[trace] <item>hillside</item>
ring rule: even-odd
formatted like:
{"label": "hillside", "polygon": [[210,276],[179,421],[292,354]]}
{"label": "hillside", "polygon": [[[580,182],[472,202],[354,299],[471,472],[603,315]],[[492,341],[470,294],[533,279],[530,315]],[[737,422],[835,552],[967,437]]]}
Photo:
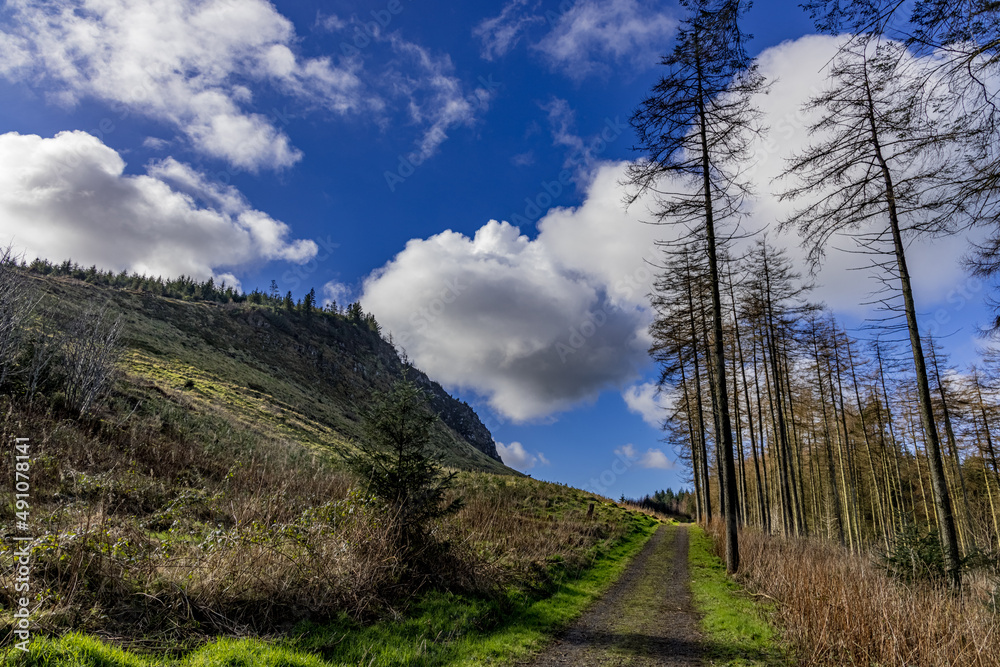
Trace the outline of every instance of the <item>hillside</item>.
{"label": "hillside", "polygon": [[[88,304],[124,315],[125,370],[129,383],[140,396],[154,394],[199,412],[223,416],[261,434],[324,448],[344,446],[359,437],[359,414],[374,391],[384,390],[404,373],[404,365],[394,348],[363,321],[352,321],[350,317],[318,311],[309,315],[262,306],[179,300],[142,291],[99,286],[71,278],[33,275],[47,311],[68,315]],[[433,444],[445,464],[459,469],[518,474],[503,466],[490,434],[474,411],[415,368],[406,367],[407,376],[428,391],[431,407],[440,417]]]}
{"label": "hillside", "polygon": [[[598,594],[651,534],[656,521],[589,493],[519,475],[499,462],[490,435],[471,408],[401,361],[372,318],[354,304],[344,313],[271,298],[214,290],[210,284],[168,283],[114,274],[53,275],[0,264],[0,322],[17,321],[22,336],[0,326],[0,439],[17,445],[17,466],[3,467],[4,486],[31,490],[19,504],[0,502],[0,531],[19,540],[0,545],[2,559],[13,558],[13,543],[30,549],[29,588],[25,592],[13,569],[0,570],[0,664],[50,665],[233,664],[226,655],[294,649],[300,664],[413,664],[431,642],[437,656],[527,655]],[[388,400],[374,395],[404,376],[427,390],[431,407],[439,416],[427,441],[455,475],[442,475],[442,512],[415,529],[397,518],[405,504],[394,505],[340,458],[362,437],[361,413]],[[102,348],[113,349],[120,330],[117,370],[92,402],[80,403],[80,389],[92,386],[89,367],[101,365]],[[30,618],[33,648],[26,653],[14,645],[21,607]],[[372,663],[373,646],[386,654]]]}

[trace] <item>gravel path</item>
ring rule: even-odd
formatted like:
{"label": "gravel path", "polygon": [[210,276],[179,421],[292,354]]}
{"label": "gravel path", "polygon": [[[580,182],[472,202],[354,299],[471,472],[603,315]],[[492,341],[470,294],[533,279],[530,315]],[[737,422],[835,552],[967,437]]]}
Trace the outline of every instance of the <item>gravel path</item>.
{"label": "gravel path", "polygon": [[697,628],[697,618],[692,608],[688,569],[688,532],[686,527],[661,526],[614,586],[535,660],[524,664],[533,667],[552,667],[566,665],[577,667],[631,665],[643,667],[676,667],[700,665],[702,653],[701,637]]}

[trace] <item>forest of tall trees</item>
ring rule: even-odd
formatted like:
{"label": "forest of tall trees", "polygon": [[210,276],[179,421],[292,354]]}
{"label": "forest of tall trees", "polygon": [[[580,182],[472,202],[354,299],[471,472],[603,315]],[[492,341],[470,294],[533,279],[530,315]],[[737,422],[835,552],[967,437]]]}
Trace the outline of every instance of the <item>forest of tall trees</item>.
{"label": "forest of tall trees", "polygon": [[[827,85],[808,104],[810,145],[787,159],[777,194],[797,207],[787,219],[771,221],[775,230],[796,230],[806,251],[807,263],[799,267],[764,228],[748,236],[739,230],[744,207],[755,196],[745,176],[748,145],[761,133],[753,97],[767,87],[746,52],[739,22],[747,7],[736,0],[690,0],[676,50],[662,61],[668,72],[632,117],[645,157],[628,174],[633,199],[652,193],[656,223],[667,225],[653,297],[652,353],[661,367],[661,386],[672,398],[666,435],[691,465],[696,517],[798,536],[823,536],[858,551],[877,544],[889,552],[902,536],[924,535],[939,556],[941,573],[954,588],[961,585],[961,564],[974,554],[1000,549],[1000,474],[995,455],[1000,416],[1000,358],[985,340],[983,360],[975,366],[955,368],[943,346],[922,328],[906,255],[914,239],[942,237],[978,227],[988,231],[988,242],[969,248],[969,268],[983,278],[998,273],[997,188],[1000,183],[999,118],[995,100],[1000,9],[994,2],[812,2],[805,5],[821,31],[841,35],[841,49],[821,74]],[[852,333],[822,304],[811,302],[808,272],[821,264],[830,238],[849,236],[870,259],[877,316]],[[738,568],[738,540],[730,527],[727,533],[730,572]]]}

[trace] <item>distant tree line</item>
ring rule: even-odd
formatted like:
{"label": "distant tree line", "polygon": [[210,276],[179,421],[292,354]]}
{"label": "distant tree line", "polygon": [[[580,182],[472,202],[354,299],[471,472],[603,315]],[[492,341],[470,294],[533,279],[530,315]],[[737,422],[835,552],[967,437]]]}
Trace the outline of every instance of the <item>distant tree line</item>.
{"label": "distant tree line", "polygon": [[681,517],[692,517],[695,512],[695,505],[696,499],[694,493],[685,489],[675,492],[670,488],[636,499],[625,499],[630,503],[646,509],[669,515]]}

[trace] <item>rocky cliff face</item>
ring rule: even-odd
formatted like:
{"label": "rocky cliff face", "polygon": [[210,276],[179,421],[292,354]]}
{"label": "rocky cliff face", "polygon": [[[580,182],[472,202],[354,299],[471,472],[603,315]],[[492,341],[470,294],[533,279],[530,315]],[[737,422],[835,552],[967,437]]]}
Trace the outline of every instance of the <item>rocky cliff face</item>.
{"label": "rocky cliff face", "polygon": [[417,371],[416,383],[421,386],[429,393],[431,407],[445,424],[474,447],[498,462],[502,462],[491,434],[474,410],[467,404],[459,401],[446,392],[438,383],[431,380],[424,373]]}
{"label": "rocky cliff face", "polygon": [[[430,406],[439,417],[443,425],[452,431],[455,436],[495,461],[502,463],[491,434],[474,410],[467,404],[454,398],[438,383],[429,378],[425,373],[405,364],[391,344],[363,323],[352,322],[343,318],[326,318],[305,323],[301,317],[296,319],[292,345],[297,355],[309,359],[311,363],[324,377],[325,383],[338,393],[352,397],[356,404],[361,405],[372,390],[386,389],[394,379],[402,377],[404,373],[428,393]],[[242,316],[247,319],[256,318],[255,326],[268,328],[264,321],[274,320],[275,316],[260,312]]]}

